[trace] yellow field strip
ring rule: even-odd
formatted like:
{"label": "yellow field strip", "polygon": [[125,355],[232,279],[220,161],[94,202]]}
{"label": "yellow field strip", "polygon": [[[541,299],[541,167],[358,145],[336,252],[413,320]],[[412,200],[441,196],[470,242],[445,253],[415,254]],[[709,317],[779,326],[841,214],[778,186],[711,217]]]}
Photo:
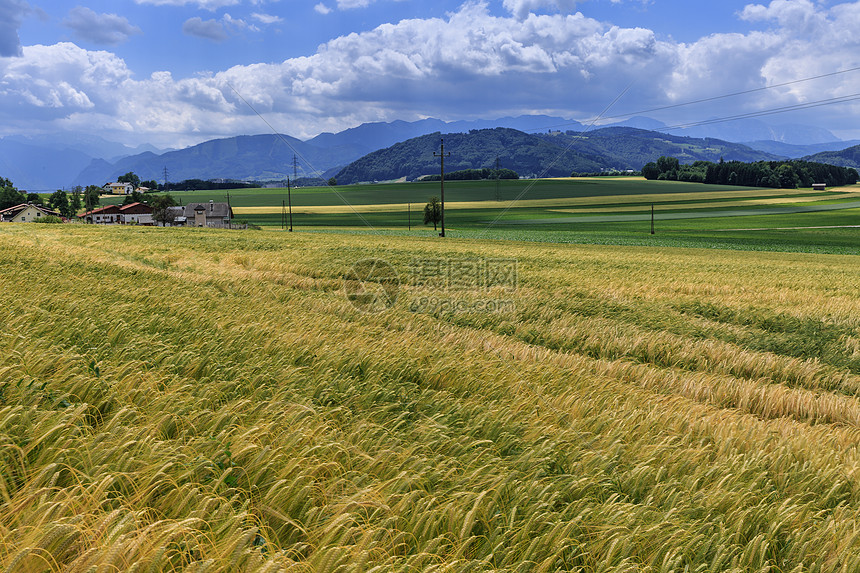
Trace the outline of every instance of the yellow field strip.
{"label": "yellow field strip", "polygon": [[[681,202],[712,199],[736,199],[772,197],[778,202],[782,202],[779,198],[807,194],[809,190],[760,189],[746,190],[689,193],[689,192],[672,193],[581,197],[577,198],[523,199],[514,204],[518,207],[546,208],[557,207],[570,207],[594,205],[611,205],[627,203],[658,203]],[[355,212],[364,213],[400,211],[407,211],[407,203],[309,206],[293,206],[293,212],[297,214],[338,214]],[[512,201],[447,201],[445,209],[500,209],[512,206]],[[283,206],[271,206],[233,207],[234,214],[241,215],[280,214]],[[412,202],[412,208],[417,215],[423,210],[423,205]],[[834,198],[831,196],[822,196],[810,200],[821,200]],[[790,202],[797,200],[786,200]]]}
{"label": "yellow field strip", "polygon": [[[655,204],[655,211],[664,211],[677,209],[681,207],[694,208],[710,208],[756,206],[772,205],[790,203],[810,203],[825,200],[821,197],[800,197],[792,199],[777,197],[778,198],[760,199],[736,200],[717,202],[706,202],[691,204]],[[595,206],[597,207],[589,207],[562,209],[549,209],[549,211],[563,213],[591,213],[605,211],[606,207]],[[612,208],[612,212],[637,212],[648,206],[638,205],[640,206],[628,206]],[[857,198],[856,194],[844,193],[839,195],[828,196],[826,200]]]}

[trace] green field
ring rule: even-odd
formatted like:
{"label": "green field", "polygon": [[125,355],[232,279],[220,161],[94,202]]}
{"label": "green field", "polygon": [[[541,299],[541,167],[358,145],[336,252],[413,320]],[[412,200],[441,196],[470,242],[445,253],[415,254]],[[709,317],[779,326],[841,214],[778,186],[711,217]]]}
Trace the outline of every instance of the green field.
{"label": "green field", "polygon": [[[0,569],[11,572],[169,571],[378,571],[831,572],[860,570],[860,455],[860,256],[632,246],[571,245],[451,238],[71,225],[2,224],[0,239]],[[401,284],[373,281],[385,273],[351,275],[354,264],[369,257],[388,261]],[[514,280],[467,282],[473,268],[489,268],[515,262]],[[374,298],[382,284],[396,287],[397,300]],[[392,302],[370,314],[368,303]]]}
{"label": "green field", "polygon": [[[452,237],[574,243],[693,247],[854,254],[860,245],[860,186],[822,192],[751,188],[621,178],[501,181],[497,189],[496,182],[446,182],[446,233]],[[439,194],[439,183],[393,183],[329,188],[296,189],[292,191],[293,225],[296,231],[366,233],[382,235],[433,236],[432,228],[421,225],[422,209],[429,197]],[[175,198],[183,203],[225,200],[228,192],[238,220],[278,230],[286,219],[283,205],[287,200],[286,189],[252,189],[214,192],[174,192]],[[655,206],[655,235],[650,235],[650,211]],[[109,197],[104,202],[119,202],[119,197]]]}

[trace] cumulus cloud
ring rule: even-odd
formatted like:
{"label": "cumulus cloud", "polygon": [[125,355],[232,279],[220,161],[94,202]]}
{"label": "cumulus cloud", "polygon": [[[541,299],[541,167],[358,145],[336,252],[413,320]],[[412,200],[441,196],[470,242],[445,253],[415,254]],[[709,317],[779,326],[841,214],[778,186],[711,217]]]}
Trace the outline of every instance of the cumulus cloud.
{"label": "cumulus cloud", "polygon": [[[524,20],[531,13],[537,12],[543,8],[548,8],[562,13],[571,12],[575,9],[578,0],[504,0],[503,5],[508,10],[519,20]],[[612,0],[616,2],[619,0]]]}
{"label": "cumulus cloud", "polygon": [[187,20],[183,25],[183,32],[187,35],[219,42],[226,40],[230,37],[229,30],[244,30],[252,32],[259,32],[260,30],[257,26],[239,18],[232,17],[229,13],[225,13],[220,20],[211,19],[209,20],[204,20],[198,17],[194,17]]}
{"label": "cumulus cloud", "polygon": [[314,6],[314,10],[319,13],[325,15],[332,13],[332,9],[327,6],[323,3],[318,3],[318,4]]}
{"label": "cumulus cloud", "polygon": [[[179,79],[164,71],[136,81],[121,60],[106,52],[89,52],[71,44],[25,47],[21,59],[0,59],[0,99],[11,103],[0,110],[0,122],[43,120],[65,128],[99,125],[100,129],[134,131],[136,137],[174,146],[213,137],[266,130],[242,97],[283,131],[299,137],[310,137],[322,131],[335,131],[366,122],[434,116],[446,119],[540,113],[583,119],[595,115],[629,87],[627,95],[610,110],[610,115],[766,86],[858,65],[860,1],[826,7],[798,0],[778,0],[744,10],[745,20],[764,23],[763,29],[744,34],[720,34],[681,44],[662,39],[648,29],[615,27],[581,15],[555,11],[545,14],[495,16],[485,2],[470,2],[442,18],[405,20],[328,41],[313,54],[276,63],[243,65],[216,72]],[[860,74],[847,74],[820,82],[801,83],[726,101],[730,114],[860,92]],[[216,20],[190,19],[186,32],[218,41],[241,27],[239,18]],[[674,110],[660,119],[675,123],[686,111],[699,120],[721,113],[716,107]],[[834,125],[843,125],[847,108],[832,109]],[[818,108],[820,123],[827,128],[827,110]],[[815,34],[800,33],[814,24]]]}
{"label": "cumulus cloud", "polygon": [[242,0],[134,0],[138,4],[146,4],[158,6],[176,6],[195,5],[200,8],[212,11],[221,8],[240,4]]}
{"label": "cumulus cloud", "polygon": [[28,4],[22,0],[0,0],[0,57],[12,57],[22,55],[22,50],[18,30],[24,17],[30,10]]}
{"label": "cumulus cloud", "polygon": [[337,5],[339,9],[348,9],[363,8],[369,6],[374,0],[337,0]]}
{"label": "cumulus cloud", "polygon": [[185,21],[182,28],[183,32],[187,35],[219,42],[226,40],[229,36],[222,22],[212,19],[204,21],[201,17],[194,17]]}
{"label": "cumulus cloud", "polygon": [[265,25],[270,25],[283,22],[283,18],[273,15],[262,13],[252,13],[251,16],[252,18]]}
{"label": "cumulus cloud", "polygon": [[747,5],[740,14],[741,19],[751,22],[764,21],[771,21],[776,23],[781,27],[793,30],[799,33],[809,33],[820,27],[827,25],[826,16],[809,0],[774,0],[767,6],[756,4]]}
{"label": "cumulus cloud", "polygon": [[98,44],[111,45],[117,45],[126,41],[130,36],[143,33],[141,29],[130,24],[126,18],[113,14],[98,14],[89,8],[78,6],[70,11],[68,17],[63,21],[63,25],[74,30],[79,38]]}

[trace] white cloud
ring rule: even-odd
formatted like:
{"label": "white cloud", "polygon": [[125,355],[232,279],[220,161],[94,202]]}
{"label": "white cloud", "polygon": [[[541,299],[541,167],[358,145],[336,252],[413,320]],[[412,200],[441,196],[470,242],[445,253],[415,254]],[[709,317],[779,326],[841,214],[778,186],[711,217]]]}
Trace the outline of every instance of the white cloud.
{"label": "white cloud", "polygon": [[194,17],[187,20],[183,25],[183,32],[187,35],[219,42],[226,40],[230,37],[230,30],[240,30],[254,32],[259,32],[260,28],[242,19],[232,17],[229,13],[225,13],[220,20],[211,19],[207,20],[203,20],[198,17]]}
{"label": "white cloud", "polygon": [[[571,12],[575,9],[578,0],[504,0],[503,4],[505,8],[511,12],[517,19],[522,20],[526,19],[530,13],[535,13],[546,7],[556,11],[564,13]],[[612,0],[616,2],[620,0]]]}
{"label": "white cloud", "polygon": [[182,28],[183,33],[187,35],[219,42],[226,40],[229,36],[222,22],[214,19],[204,20],[199,17],[193,17],[184,22]]}
{"label": "white cloud", "polygon": [[123,99],[122,89],[131,78],[130,72],[123,61],[111,53],[100,51],[86,51],[70,43],[62,43],[52,46],[37,45],[25,47],[20,58],[10,59],[1,67],[0,94],[4,100],[16,103],[12,108],[4,107],[5,120],[13,122],[37,120],[48,121],[59,119],[73,113],[93,110],[97,105],[115,112],[118,99]]}
{"label": "white cloud", "polygon": [[[844,3],[827,8],[802,1],[776,2],[743,10],[749,22],[765,22],[764,29],[745,34],[721,34],[682,44],[662,40],[648,29],[612,27],[579,14],[551,14],[501,17],[492,15],[486,3],[468,3],[444,18],[405,20],[331,40],[311,55],[274,63],[237,66],[215,73],[178,78],[164,71],[136,81],[122,60],[107,52],[87,51],[71,44],[26,47],[21,58],[0,59],[0,122],[7,126],[20,123],[132,132],[136,139],[175,146],[213,137],[267,130],[236,92],[278,128],[300,138],[342,129],[367,121],[409,120],[432,116],[448,119],[541,113],[583,118],[597,114],[629,86],[629,93],[610,111],[610,115],[761,87],[858,65],[860,2]],[[860,92],[860,72],[753,94],[725,101],[729,114]],[[219,20],[192,19],[185,23],[195,34],[217,40],[249,23],[226,15]],[[677,109],[658,118],[668,122],[719,115],[719,107]],[[845,125],[844,116],[851,108],[816,109],[818,123],[828,128]],[[815,34],[804,33],[812,24]]]}
{"label": "white cloud", "polygon": [[318,3],[314,8],[315,11],[321,14],[326,15],[331,13],[332,9],[327,6],[323,3]]}
{"label": "white cloud", "polygon": [[340,10],[347,9],[363,8],[369,6],[374,0],[337,0],[337,5]]}
{"label": "white cloud", "polygon": [[134,0],[138,4],[146,4],[158,6],[184,6],[189,4],[198,6],[200,8],[214,11],[219,8],[241,4],[241,0]]}
{"label": "white cloud", "polygon": [[80,38],[97,44],[116,45],[125,42],[130,36],[142,33],[141,29],[130,24],[126,18],[113,14],[98,14],[86,7],[77,6],[70,11],[68,17],[63,21],[63,25],[75,31]]}
{"label": "white cloud", "polygon": [[261,13],[252,13],[250,16],[259,22],[265,25],[270,25],[283,22],[283,18],[273,15]]}

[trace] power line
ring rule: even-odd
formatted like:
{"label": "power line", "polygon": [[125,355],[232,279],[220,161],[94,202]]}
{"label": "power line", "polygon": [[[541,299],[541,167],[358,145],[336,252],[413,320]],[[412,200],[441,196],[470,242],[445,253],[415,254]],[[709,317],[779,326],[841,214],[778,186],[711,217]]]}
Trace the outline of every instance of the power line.
{"label": "power line", "polygon": [[786,112],[826,106],[855,101],[860,99],[860,93],[854,94],[799,104],[785,106],[719,118],[716,118],[672,126],[664,127],[654,131],[659,131],[694,127],[742,119],[747,119],[769,115],[773,115]]}
{"label": "power line", "polygon": [[[634,112],[605,117],[598,116],[584,122],[600,120],[613,120],[631,117],[638,115],[678,108],[702,103],[706,103],[732,97],[765,91],[777,88],[853,72],[860,71],[860,66],[847,69],[771,85],[705,98],[642,110]],[[527,131],[534,132],[541,131],[557,127],[563,127],[574,123],[568,122]]]}
{"label": "power line", "polygon": [[586,134],[596,123],[605,114],[630,90],[634,83],[632,80],[601,112],[591,123],[585,130],[575,137],[573,137],[569,143],[543,171],[539,176],[523,189],[523,191],[517,195],[515,199],[508,204],[502,212],[498,214],[494,220],[488,224],[484,231],[478,236],[481,237],[492,227],[496,225],[514,206],[518,202],[533,188],[537,181],[553,168],[563,155],[572,149],[577,142],[585,138]]}
{"label": "power line", "polygon": [[[226,84],[236,95],[241,101],[268,126],[275,136],[279,138],[288,148],[294,152],[294,157],[301,160],[310,168],[311,172],[322,179],[323,173],[313,167],[311,163],[280,133],[273,127],[271,123],[250,104],[232,84],[226,81]],[[323,185],[329,187],[334,194],[342,201],[344,205],[348,206],[359,219],[371,230],[375,230],[372,224],[334,187],[330,185],[327,181],[323,180]]]}

